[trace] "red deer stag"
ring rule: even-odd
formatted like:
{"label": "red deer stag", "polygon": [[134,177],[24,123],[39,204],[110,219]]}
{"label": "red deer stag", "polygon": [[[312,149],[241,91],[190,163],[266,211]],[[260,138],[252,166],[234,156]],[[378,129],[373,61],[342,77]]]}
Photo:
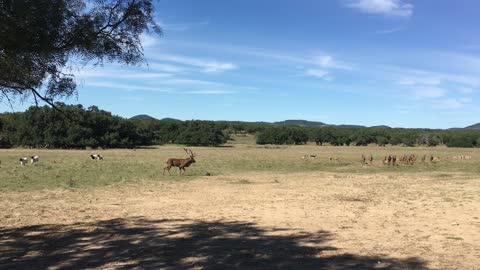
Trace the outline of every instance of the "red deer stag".
{"label": "red deer stag", "polygon": [[165,171],[166,169],[171,176],[170,171],[171,167],[178,167],[180,170],[180,175],[182,175],[182,169],[185,173],[185,167],[189,167],[191,164],[196,162],[194,158],[194,156],[193,152],[189,149],[184,148],[184,149],[189,156],[189,157],[185,159],[173,158],[169,158],[166,162],[167,166],[165,168],[164,166],[163,175],[165,175]]}

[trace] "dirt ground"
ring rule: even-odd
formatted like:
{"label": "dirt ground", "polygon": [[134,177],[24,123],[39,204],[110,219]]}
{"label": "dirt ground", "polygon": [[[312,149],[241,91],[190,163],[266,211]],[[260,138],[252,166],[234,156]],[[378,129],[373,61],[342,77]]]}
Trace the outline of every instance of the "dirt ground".
{"label": "dirt ground", "polygon": [[441,174],[437,173],[373,174],[352,174],[312,172],[302,173],[260,173],[256,172],[197,178],[191,181],[163,181],[105,187],[0,193],[0,269],[144,269],[342,269],[480,269],[480,179],[461,173]]}

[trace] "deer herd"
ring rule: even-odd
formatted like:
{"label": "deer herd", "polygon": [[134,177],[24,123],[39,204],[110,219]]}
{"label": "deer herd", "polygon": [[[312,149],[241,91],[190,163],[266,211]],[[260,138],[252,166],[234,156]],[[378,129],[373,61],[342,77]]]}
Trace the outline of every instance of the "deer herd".
{"label": "deer herd", "polygon": [[[419,160],[424,163],[426,162],[430,162],[435,163],[439,161],[440,161],[440,157],[431,155],[430,156],[424,155],[417,159],[417,155],[413,154],[409,155],[405,154],[401,156],[393,155],[384,156],[382,163],[385,165],[389,165],[394,166],[402,164],[409,165],[413,165]],[[362,153],[361,160],[362,165],[372,165],[374,160],[372,155],[370,155],[368,159]]]}
{"label": "deer herd", "polygon": [[[441,161],[441,157],[432,155],[424,155],[408,154],[398,155],[390,154],[392,155],[384,156],[381,161],[383,165],[391,166],[406,165],[413,165],[418,162],[427,163],[436,163]],[[362,166],[369,166],[374,164],[374,159],[373,155],[368,155],[362,154],[360,160]],[[457,156],[452,156],[451,159],[458,160],[471,160],[473,156],[467,155],[459,155]],[[315,159],[319,156],[315,155],[303,155],[300,159],[305,160]],[[329,156],[328,159],[330,161],[342,161],[342,158]],[[448,159],[451,157],[446,157],[444,159]]]}
{"label": "deer herd", "polygon": [[[416,154],[405,154],[401,155],[392,155],[384,156],[381,164],[389,166],[408,165],[413,165],[417,162],[428,163],[426,162],[437,163],[442,159],[438,156],[430,155],[417,156]],[[184,148],[184,150],[188,156],[187,158],[168,158],[165,162],[166,165],[163,169],[163,174],[164,176],[166,170],[170,176],[171,175],[170,170],[173,166],[179,168],[180,175],[182,175],[186,172],[186,168],[196,162],[194,158],[195,156],[191,149]],[[40,161],[39,156],[31,156],[29,160],[26,156],[19,159],[21,167],[26,165],[30,162],[33,166]],[[373,165],[374,161],[373,155],[366,156],[362,153],[360,161],[363,166],[368,166]],[[459,155],[457,156],[452,156],[452,159],[457,160],[469,160],[473,157],[469,155]],[[317,154],[308,154],[301,157],[304,160],[317,159]],[[94,160],[103,160],[103,156],[100,154],[91,154],[90,158]],[[329,161],[340,161],[341,159],[337,157],[329,157]]]}

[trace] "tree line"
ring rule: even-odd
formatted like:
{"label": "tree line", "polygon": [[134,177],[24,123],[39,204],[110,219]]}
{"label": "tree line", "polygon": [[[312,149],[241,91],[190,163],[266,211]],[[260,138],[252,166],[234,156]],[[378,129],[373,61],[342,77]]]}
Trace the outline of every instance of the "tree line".
{"label": "tree line", "polygon": [[228,134],[214,122],[210,121],[147,120],[132,120],[113,115],[109,112],[102,110],[95,106],[85,108],[81,105],[67,105],[57,102],[55,108],[47,106],[40,107],[32,106],[24,112],[8,113],[0,114],[0,147],[10,147],[14,146],[25,147],[48,148],[80,149],[88,147],[117,148],[129,148],[159,144],[170,143],[193,145],[216,146],[224,143],[229,139]]}
{"label": "tree line", "polygon": [[304,144],[311,142],[320,145],[327,144],[337,146],[348,145],[364,146],[370,144],[376,144],[380,146],[393,145],[416,146],[430,146],[445,145],[449,147],[480,147],[480,131],[463,129],[457,130],[413,129],[374,127],[370,128],[356,127],[325,126],[321,127],[282,126],[265,123],[230,121],[202,121],[198,120],[184,121],[168,118],[160,120],[152,118],[132,119],[126,119],[112,114],[95,106],[85,108],[81,105],[68,105],[61,103],[56,103],[56,107],[45,106],[41,107],[33,106],[24,112],[8,113],[0,114],[0,147],[10,147],[14,146],[25,147],[80,149],[88,147],[117,148],[131,148],[135,147],[171,143],[193,146],[218,146],[227,142],[232,134],[241,133],[256,134],[256,144]]}
{"label": "tree line", "polygon": [[444,145],[448,147],[480,147],[480,130],[461,129],[455,130],[423,129],[390,128],[380,127],[338,127],[334,126],[312,127],[272,126],[274,127],[268,127],[257,133],[257,144],[305,144],[308,142],[313,142],[319,145],[327,144],[337,146],[346,145],[365,146],[371,144],[375,144],[381,146],[392,145],[415,146],[431,146]]}

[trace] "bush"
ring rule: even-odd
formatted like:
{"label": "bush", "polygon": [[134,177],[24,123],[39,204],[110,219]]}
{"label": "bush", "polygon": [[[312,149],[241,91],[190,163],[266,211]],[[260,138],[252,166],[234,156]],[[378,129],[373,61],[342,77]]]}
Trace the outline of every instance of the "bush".
{"label": "bush", "polygon": [[178,137],[175,141],[176,143],[183,144],[191,146],[217,146],[226,143],[229,137],[225,135],[220,128],[216,127],[213,122],[205,121],[187,121],[186,128],[181,131]]}

